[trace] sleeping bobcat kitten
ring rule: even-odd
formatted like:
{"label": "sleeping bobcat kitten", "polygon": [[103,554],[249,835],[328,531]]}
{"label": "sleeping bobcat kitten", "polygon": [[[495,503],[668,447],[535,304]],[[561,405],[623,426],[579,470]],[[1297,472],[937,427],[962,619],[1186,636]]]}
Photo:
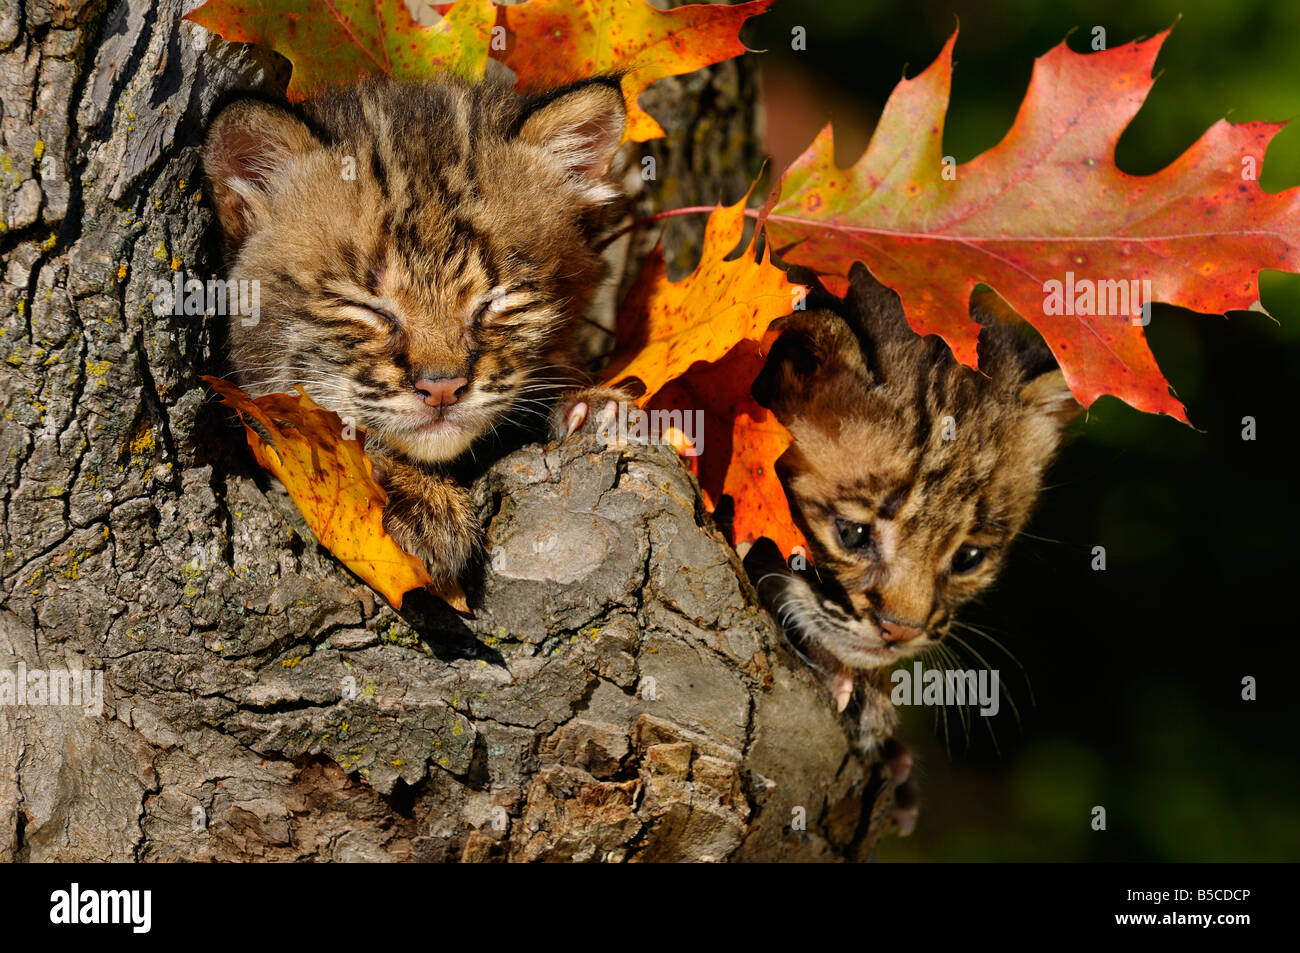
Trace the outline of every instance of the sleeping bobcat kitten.
{"label": "sleeping bobcat kitten", "polygon": [[979,344],[981,373],[959,364],[940,338],[918,336],[907,323],[898,297],[857,264],[841,317],[830,311],[800,312],[783,319],[783,332],[752,392],[774,412],[795,438],[776,466],[812,552],[813,570],[800,576],[769,557],[756,575],[759,590],[828,687],[842,712],[853,695],[856,673],[896,663],[942,640],[957,608],[990,585],[1039,495],[1043,473],[1059,445],[1062,426],[1080,410],[1045,344],[1006,325],[985,325]]}
{"label": "sleeping bobcat kitten", "polygon": [[579,392],[570,367],[571,330],[605,273],[595,245],[617,214],[619,191],[606,175],[624,131],[625,108],[617,80],[599,78],[527,98],[503,84],[438,80],[415,85],[378,77],[301,104],[296,111],[248,98],[229,105],[213,120],[204,146],[204,164],[223,233],[233,257],[228,278],[259,280],[263,319],[249,327],[238,315],[229,317],[230,358],[237,384],[254,396],[301,386],[320,404],[365,430],[368,453],[389,496],[383,525],[403,548],[425,560],[437,582],[455,581],[477,551],[480,531],[467,490],[452,476],[451,465],[471,458],[476,444],[503,424],[547,420],[552,437],[571,433],[588,422],[590,402],[607,396],[597,390]]}

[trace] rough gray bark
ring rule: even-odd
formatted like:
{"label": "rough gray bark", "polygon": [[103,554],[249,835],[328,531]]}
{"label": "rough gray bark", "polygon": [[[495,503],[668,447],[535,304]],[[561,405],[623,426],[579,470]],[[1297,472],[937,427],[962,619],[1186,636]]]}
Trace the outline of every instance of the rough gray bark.
{"label": "rough gray bark", "polygon": [[[789,651],[757,602],[736,558],[703,514],[696,485],[669,449],[602,450],[590,438],[521,450],[497,464],[479,486],[491,560],[470,620],[414,596],[400,617],[317,546],[283,491],[251,462],[237,431],[197,378],[220,367],[204,317],[154,316],[148,291],[176,267],[203,278],[217,270],[210,215],[200,196],[196,143],[213,101],[233,89],[283,85],[283,66],[249,48],[227,45],[177,18],[190,3],[0,0],[0,131],[3,135],[4,252],[0,452],[7,458],[0,501],[0,671],[75,668],[103,671],[104,712],[40,705],[0,707],[0,860],[362,859],[497,860],[831,859],[865,857],[880,835],[888,802],[820,687]],[[707,170],[720,184],[744,167]],[[791,829],[803,807],[807,830]]]}

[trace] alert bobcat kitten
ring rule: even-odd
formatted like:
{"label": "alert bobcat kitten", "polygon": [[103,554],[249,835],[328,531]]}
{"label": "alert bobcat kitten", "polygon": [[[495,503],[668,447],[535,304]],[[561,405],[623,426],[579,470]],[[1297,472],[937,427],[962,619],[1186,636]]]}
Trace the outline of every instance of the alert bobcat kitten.
{"label": "alert bobcat kitten", "polygon": [[251,326],[233,316],[229,319],[229,355],[236,382],[253,396],[302,386],[315,401],[366,431],[367,451],[389,495],[384,526],[403,548],[426,560],[436,581],[455,581],[478,550],[480,530],[468,493],[451,471],[503,424],[544,420],[555,437],[588,423],[590,400],[605,398],[599,391],[579,392],[571,366],[571,330],[605,273],[596,244],[617,215],[620,193],[607,172],[624,133],[625,106],[617,80],[598,78],[535,96],[521,96],[502,83],[443,80],[415,84],[379,78],[330,92],[293,110],[250,98],[231,103],[211,122],[202,158],[231,258],[229,278],[259,281],[262,319]]}
{"label": "alert bobcat kitten", "polygon": [[1025,524],[1039,495],[1043,473],[1059,446],[1062,426],[1080,411],[1046,346],[1009,325],[987,324],[980,335],[978,372],[958,363],[941,339],[917,335],[907,323],[898,297],[857,264],[841,311],[802,311],[782,320],[784,329],[753,389],[757,399],[773,410],[795,439],[776,467],[811,548],[813,570],[798,574],[768,555],[756,576],[759,590],[844,710],[854,692],[856,675],[912,656],[944,639],[957,609],[993,583],[1010,544]]}

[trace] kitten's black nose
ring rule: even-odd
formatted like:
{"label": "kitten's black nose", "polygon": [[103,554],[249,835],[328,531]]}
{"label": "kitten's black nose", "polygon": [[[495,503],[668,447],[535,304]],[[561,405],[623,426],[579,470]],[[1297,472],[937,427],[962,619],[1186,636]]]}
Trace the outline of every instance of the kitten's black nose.
{"label": "kitten's black nose", "polygon": [[435,379],[427,378],[416,381],[414,385],[416,389],[426,394],[425,403],[430,406],[437,407],[447,406],[456,403],[459,395],[459,391],[469,383],[465,377],[443,378]]}

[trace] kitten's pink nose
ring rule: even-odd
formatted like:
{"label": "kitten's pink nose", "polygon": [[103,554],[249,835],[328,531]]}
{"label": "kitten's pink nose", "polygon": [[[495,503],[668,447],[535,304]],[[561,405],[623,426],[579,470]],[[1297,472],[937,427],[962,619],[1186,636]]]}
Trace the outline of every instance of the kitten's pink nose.
{"label": "kitten's pink nose", "polygon": [[883,638],[886,642],[895,643],[903,643],[923,635],[923,629],[887,619],[883,618],[879,622]]}
{"label": "kitten's pink nose", "polygon": [[414,386],[418,390],[426,394],[425,403],[430,406],[437,407],[446,406],[456,403],[458,398],[458,392],[469,383],[465,377],[432,379],[427,378],[416,381]]}

